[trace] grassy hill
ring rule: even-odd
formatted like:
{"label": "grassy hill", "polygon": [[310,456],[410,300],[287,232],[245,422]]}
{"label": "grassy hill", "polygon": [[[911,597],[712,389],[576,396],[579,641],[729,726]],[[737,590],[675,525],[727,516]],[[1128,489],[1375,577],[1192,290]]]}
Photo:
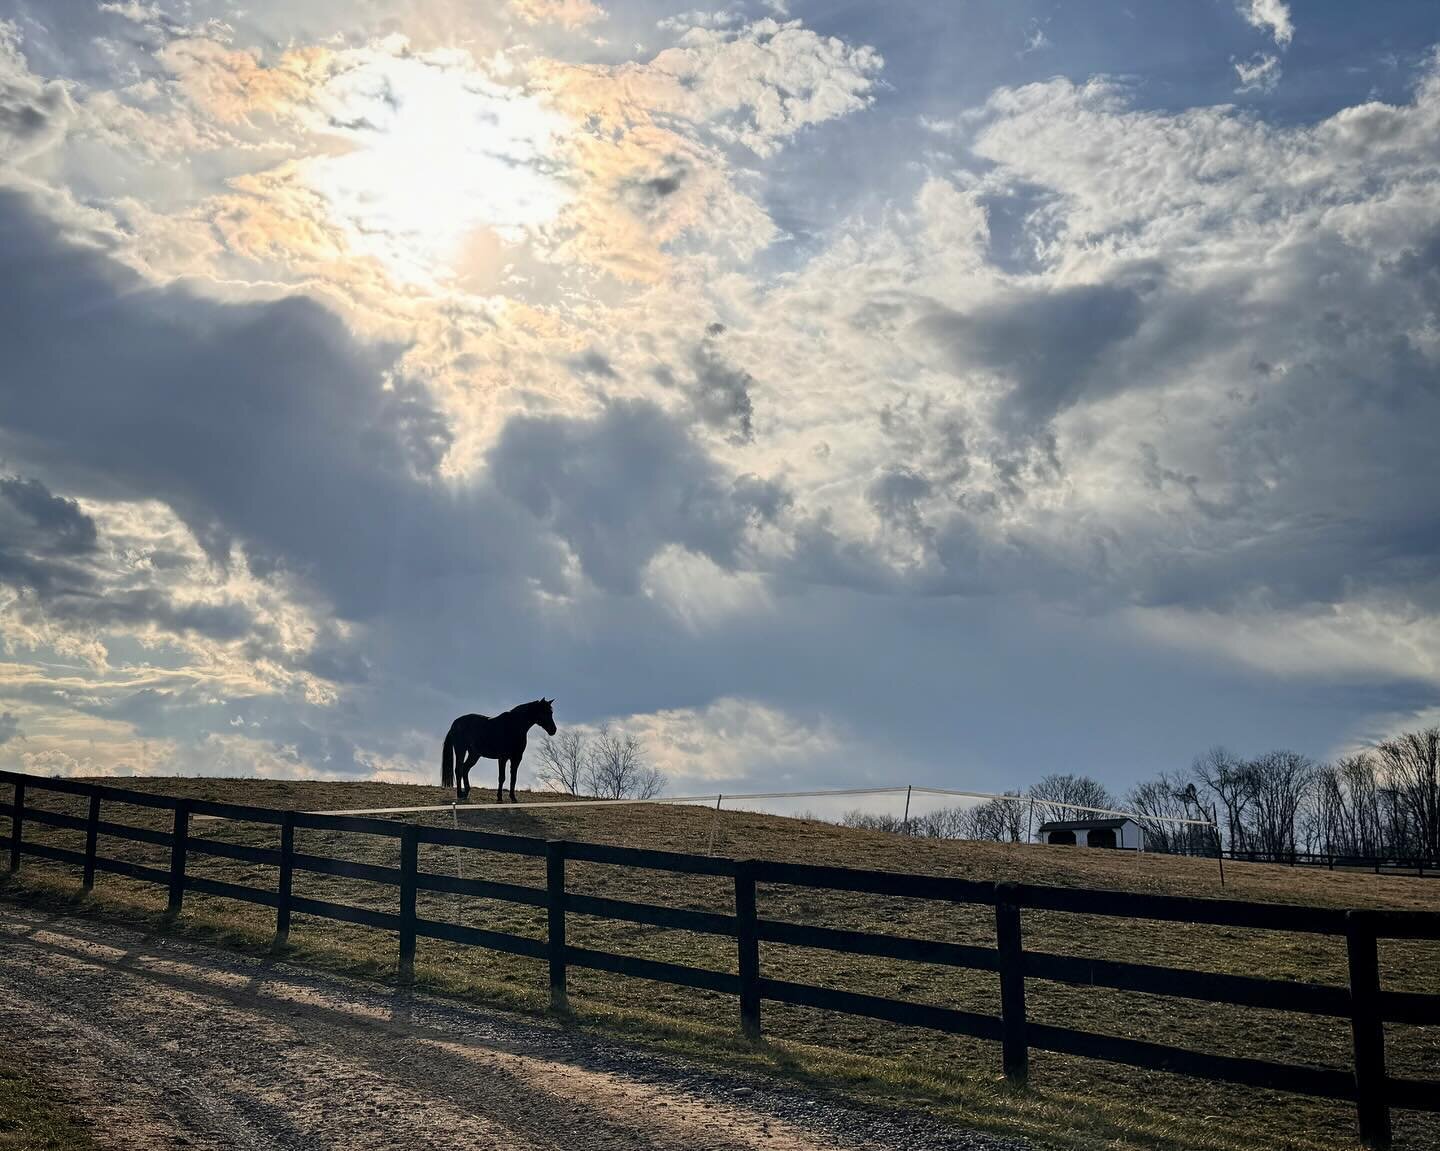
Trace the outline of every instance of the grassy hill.
{"label": "grassy hill", "polygon": [[[575,1024],[606,1027],[708,1059],[762,1066],[855,1094],[926,1104],[975,1125],[1086,1148],[1330,1149],[1354,1146],[1351,1107],[1036,1052],[1028,1091],[1001,1083],[997,1045],[823,1012],[765,1004],[766,1044],[755,1050],[738,1041],[734,998],[572,969],[571,993]],[[1214,861],[1041,846],[919,840],[767,815],[677,807],[525,808],[525,801],[555,798],[521,792],[518,807],[498,807],[478,790],[460,825],[519,834],[702,853],[714,826],[716,854],[864,867],[981,879],[1336,906],[1440,910],[1440,881],[1227,863],[1223,890]],[[1031,980],[1026,988],[1031,1019],[1212,1051],[1349,1068],[1349,1022]],[[1347,981],[1343,939],[1026,911],[1025,946],[1052,952],[1342,985]],[[765,944],[761,965],[767,976],[998,1014],[998,980],[986,973]],[[760,891],[760,914],[769,918],[994,946],[993,912],[986,908],[772,886]],[[448,803],[450,794],[432,786],[215,779],[113,780],[138,789],[283,808],[320,810]],[[422,986],[536,1012],[546,1009],[544,964],[421,939],[416,972]],[[571,862],[566,876],[572,891],[722,912],[733,907],[729,881]],[[568,929],[571,944],[732,971],[735,944],[721,938],[574,916]],[[291,949],[306,960],[381,978],[394,973],[396,945],[392,934],[296,916]],[[266,947],[274,922],[264,909],[191,894],[175,930],[197,932],[240,947]],[[420,893],[422,916],[544,937],[544,911],[517,905]],[[419,862],[424,870],[543,886],[543,861],[425,845]],[[1382,977],[1386,988],[1440,993],[1440,944],[1382,942]],[[1440,1060],[1440,1030],[1389,1025],[1387,1055],[1393,1073],[1425,1077]],[[399,848],[389,839],[300,831],[297,851],[393,865]],[[295,894],[394,911],[395,890],[297,871]],[[97,906],[108,913],[159,919],[164,892],[103,874],[97,883]],[[58,899],[79,886],[72,869],[27,861],[21,878],[4,886],[12,897]],[[273,888],[274,869],[192,856],[193,873]],[[279,836],[274,828],[197,819],[191,834],[272,847]],[[1396,1146],[1440,1146],[1440,1121],[1396,1111]],[[164,866],[164,849],[102,838],[100,853]],[[166,812],[108,807],[105,819],[166,827]],[[34,792],[27,801],[80,815],[82,802]],[[55,831],[46,837],[61,845],[80,847],[80,833]],[[447,812],[415,818],[449,827],[454,817]]]}

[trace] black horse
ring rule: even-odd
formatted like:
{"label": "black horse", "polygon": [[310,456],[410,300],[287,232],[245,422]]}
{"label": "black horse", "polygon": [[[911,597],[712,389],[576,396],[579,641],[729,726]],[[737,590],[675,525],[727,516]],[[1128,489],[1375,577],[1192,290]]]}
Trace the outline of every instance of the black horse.
{"label": "black horse", "polygon": [[510,764],[510,799],[515,802],[516,772],[525,750],[529,728],[537,724],[553,737],[556,732],[552,700],[541,699],[520,705],[495,717],[472,714],[461,716],[453,722],[444,741],[442,760],[442,787],[456,786],[457,798],[469,797],[469,771],[481,757],[499,761],[499,783],[497,787],[497,802],[503,802],[506,761]]}

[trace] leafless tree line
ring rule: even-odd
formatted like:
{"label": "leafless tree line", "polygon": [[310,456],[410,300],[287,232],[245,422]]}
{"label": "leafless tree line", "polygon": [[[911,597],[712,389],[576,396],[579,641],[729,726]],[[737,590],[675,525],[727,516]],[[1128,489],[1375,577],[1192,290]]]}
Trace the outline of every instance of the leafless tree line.
{"label": "leafless tree line", "polygon": [[666,781],[662,772],[650,763],[642,739],[632,734],[618,732],[603,723],[594,733],[588,733],[577,728],[568,728],[540,744],[536,774],[544,787],[570,795],[614,799],[647,799],[656,797],[664,791]]}
{"label": "leafless tree line", "polygon": [[1160,817],[1214,819],[1225,849],[1277,859],[1292,859],[1299,853],[1372,858],[1440,860],[1440,728],[1429,728],[1381,741],[1376,747],[1327,763],[1317,763],[1294,751],[1276,750],[1248,760],[1217,746],[1195,760],[1188,771],[1163,775],[1134,787],[1125,800],[1145,827],[1147,850],[1199,853],[1216,850],[1216,836],[1205,829],[1165,823]]}
{"label": "leafless tree line", "polygon": [[[1374,748],[1322,764],[1282,748],[1246,759],[1218,746],[1197,758],[1188,768],[1139,783],[1119,801],[1093,777],[1071,774],[1049,774],[1028,789],[971,806],[944,807],[909,817],[852,810],[839,820],[846,826],[932,838],[1025,842],[1042,822],[1082,818],[1084,808],[1131,811],[1144,828],[1147,851],[1209,855],[1219,848],[1284,860],[1301,853],[1354,857],[1440,860],[1440,726],[1381,740]],[[651,764],[642,740],[604,725],[592,733],[571,728],[540,744],[537,773],[544,786],[567,794],[613,798],[652,798],[664,792],[665,776]],[[1185,819],[1210,821],[1219,829],[1175,823]]]}
{"label": "leafless tree line", "polygon": [[1027,805],[1017,794],[1012,798],[994,799],[973,807],[951,806],[913,815],[907,821],[903,816],[854,810],[845,813],[839,821],[843,826],[902,834],[925,838],[983,840],[1022,842],[1027,835]]}
{"label": "leafless tree line", "polygon": [[1088,776],[1068,774],[1052,774],[1040,779],[1023,797],[1018,791],[971,806],[952,806],[914,815],[907,820],[903,816],[852,810],[839,820],[844,826],[905,834],[925,838],[959,839],[1017,843],[1028,841],[1036,827],[1045,821],[1083,818],[1087,809],[1113,810],[1117,803],[1103,785]]}
{"label": "leafless tree line", "polygon": [[[1069,774],[1048,775],[1027,790],[973,806],[944,808],[911,817],[851,811],[840,819],[847,826],[934,838],[1024,842],[1042,822],[1084,818],[1079,808],[1128,811],[1144,827],[1146,849],[1165,853],[1212,854],[1220,848],[1284,861],[1302,853],[1342,857],[1440,861],[1440,726],[1381,740],[1374,748],[1327,763],[1318,763],[1299,753],[1281,748],[1247,759],[1218,746],[1209,750],[1184,770],[1165,773],[1136,785],[1119,801],[1092,777]],[[1215,825],[1183,824],[1176,820],[1202,820]]]}

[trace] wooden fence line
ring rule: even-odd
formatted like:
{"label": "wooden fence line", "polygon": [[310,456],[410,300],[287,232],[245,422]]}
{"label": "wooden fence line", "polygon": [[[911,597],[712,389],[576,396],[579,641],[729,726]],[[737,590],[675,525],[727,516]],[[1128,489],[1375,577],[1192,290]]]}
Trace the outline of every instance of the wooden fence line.
{"label": "wooden fence line", "polygon": [[[99,871],[165,886],[168,914],[179,914],[187,890],[275,908],[277,945],[286,941],[294,912],[397,932],[400,979],[411,980],[418,937],[432,938],[547,960],[552,1003],[565,1005],[568,967],[581,967],[738,995],[740,1028],[753,1039],[761,1036],[763,1001],[812,1007],[998,1041],[1006,1078],[1022,1083],[1029,1074],[1029,1051],[1043,1050],[1355,1103],[1361,1139],[1370,1147],[1388,1147],[1392,1107],[1440,1111],[1440,1080],[1400,1079],[1385,1073],[1385,1022],[1440,1025],[1440,996],[1383,990],[1379,978],[1378,939],[1440,939],[1440,913],[1334,909],[975,881],[769,861],[733,860],[661,851],[421,826],[363,817],[329,816],[173,797],[0,770],[0,782],[13,785],[13,800],[0,808],[10,819],[10,870],[19,871],[23,855],[81,867],[87,889]],[[1353,1072],[1215,1054],[1033,1022],[1026,1017],[1025,982],[1030,978],[1350,1019],[1353,1043]],[[1348,988],[1047,954],[1023,948],[1022,911],[1041,910],[1343,936],[1348,949]],[[766,978],[761,969],[761,941],[996,972],[1000,979],[1001,1015],[995,1016]],[[763,883],[994,906],[997,944],[991,948],[761,919],[756,889]],[[569,946],[565,918],[572,913],[730,937],[737,941],[737,974]],[[733,878],[734,915],[629,902],[566,891],[567,860]],[[516,902],[548,909],[545,940],[418,917],[417,892],[424,890]],[[419,871],[421,842],[545,858],[546,887],[538,888]],[[296,827],[399,839],[400,867],[385,867],[295,852]],[[346,877],[399,888],[398,914],[293,895],[296,870]],[[224,857],[278,868],[278,886],[270,891],[186,873],[191,854]],[[197,814],[279,827],[279,848],[259,848],[190,836],[190,819]],[[168,870],[98,855],[100,834],[170,848]],[[101,820],[103,802],[171,810],[174,822],[169,833]],[[86,832],[84,852],[23,840],[25,822]],[[39,790],[88,798],[86,818],[41,809],[29,802]]]}
{"label": "wooden fence line", "polygon": [[1279,866],[1304,867],[1322,867],[1328,870],[1366,870],[1378,875],[1384,874],[1403,877],[1440,878],[1440,859],[1420,856],[1367,856],[1339,853],[1286,852],[1279,855],[1260,851],[1238,851],[1227,849],[1221,853],[1224,859],[1239,862],[1267,863]]}

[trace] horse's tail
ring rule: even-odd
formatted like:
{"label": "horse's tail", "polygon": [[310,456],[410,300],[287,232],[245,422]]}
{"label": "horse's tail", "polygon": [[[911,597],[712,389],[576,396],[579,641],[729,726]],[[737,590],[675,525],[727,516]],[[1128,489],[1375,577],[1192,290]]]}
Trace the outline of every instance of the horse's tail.
{"label": "horse's tail", "polygon": [[442,757],[442,787],[448,788],[454,786],[454,746],[453,729],[447,733],[444,741]]}

